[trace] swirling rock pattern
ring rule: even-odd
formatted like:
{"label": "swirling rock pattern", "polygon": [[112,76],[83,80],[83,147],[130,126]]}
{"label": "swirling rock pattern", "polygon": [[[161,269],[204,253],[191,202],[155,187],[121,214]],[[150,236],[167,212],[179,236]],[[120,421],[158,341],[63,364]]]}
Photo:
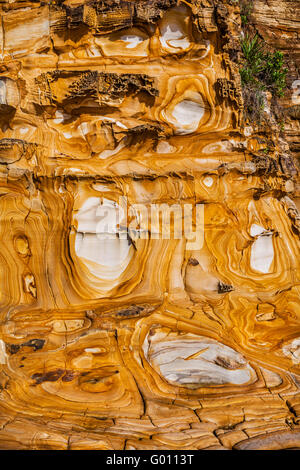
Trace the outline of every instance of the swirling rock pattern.
{"label": "swirling rock pattern", "polygon": [[[2,242],[0,256],[0,449],[276,449],[300,447],[300,280],[299,249],[300,217],[297,207],[298,170],[295,158],[271,116],[268,125],[260,127],[244,122],[241,86],[236,59],[241,31],[238,1],[116,0],[65,0],[44,2],[19,0],[1,2],[0,55],[0,234]],[[185,204],[203,204],[204,228],[202,245],[190,247],[187,238],[146,236],[150,204],[176,205],[180,210]],[[280,19],[293,36],[294,18],[287,17],[282,2],[268,2],[269,42],[279,29],[275,5],[280,5]],[[258,28],[264,29],[263,2],[256,0],[254,13]],[[145,208],[134,225],[133,214],[126,220],[124,201],[131,208]],[[122,213],[116,238],[105,237],[114,231],[115,212]],[[160,232],[159,220],[151,221],[154,235]],[[176,216],[165,229],[175,229]],[[296,124],[286,137],[297,134]],[[106,229],[100,229],[105,211]],[[135,232],[146,235],[134,239]]]}

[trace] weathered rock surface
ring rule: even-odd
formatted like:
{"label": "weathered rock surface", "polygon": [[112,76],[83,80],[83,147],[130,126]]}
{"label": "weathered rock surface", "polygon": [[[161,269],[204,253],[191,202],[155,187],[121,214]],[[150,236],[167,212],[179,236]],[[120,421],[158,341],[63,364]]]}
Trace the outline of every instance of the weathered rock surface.
{"label": "weathered rock surface", "polygon": [[[281,1],[272,1],[265,2],[261,0],[254,0],[251,21],[261,36],[267,43],[278,50],[282,51],[285,55],[289,71],[287,77],[288,88],[284,97],[279,100],[279,109],[284,110],[282,118],[284,125],[284,136],[289,145],[289,149],[294,157],[299,163],[300,155],[300,115],[299,111],[300,101],[300,44],[299,39],[300,17],[300,5],[298,1],[285,0]],[[300,189],[298,183],[295,193],[298,208],[300,208],[299,193]]]}
{"label": "weathered rock surface", "polygon": [[[300,447],[300,285],[298,187],[299,117],[291,86],[299,76],[299,2],[254,0],[252,23],[268,43],[291,55],[289,91],[280,104],[287,110],[285,133],[280,130],[272,113],[261,127],[245,121],[238,61],[241,30],[239,2],[210,0],[71,0],[46,2],[23,0],[0,2],[0,229],[2,243],[0,257],[0,449],[275,449]],[[151,204],[177,205],[179,212],[185,204],[204,206],[204,242],[192,247],[188,238],[149,236],[147,223]],[[115,212],[120,209],[123,215],[115,239],[104,236],[114,231]],[[175,219],[163,228],[151,219],[154,235],[175,227]],[[130,207],[141,212],[134,226],[134,210],[126,222],[125,213]],[[107,218],[106,229],[99,234],[104,211]]]}

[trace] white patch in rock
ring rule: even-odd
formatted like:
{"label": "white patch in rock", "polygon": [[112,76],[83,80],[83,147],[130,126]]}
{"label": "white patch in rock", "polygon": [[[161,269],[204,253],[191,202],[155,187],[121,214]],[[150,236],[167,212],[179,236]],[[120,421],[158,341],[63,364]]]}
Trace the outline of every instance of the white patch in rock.
{"label": "white patch in rock", "polygon": [[168,110],[167,113],[163,112],[169,122],[174,125],[176,130],[176,134],[183,135],[189,134],[195,132],[198,128],[201,120],[204,115],[205,110],[203,101],[201,95],[197,93],[194,93],[191,99],[186,98],[181,101],[175,105],[171,111]]}
{"label": "white patch in rock", "polygon": [[5,344],[3,340],[0,340],[0,364],[5,364],[7,359],[6,348],[5,349]]}
{"label": "white patch in rock", "polygon": [[185,126],[194,126],[198,127],[199,121],[203,117],[204,111],[204,107],[200,104],[193,101],[187,100],[183,100],[174,107],[172,114],[179,123]]}
{"label": "white patch in rock", "polygon": [[211,48],[210,42],[209,40],[205,40],[206,48],[205,52],[201,57],[201,59],[204,59],[208,54]]}
{"label": "white patch in rock", "polygon": [[174,152],[175,148],[169,144],[170,143],[164,141],[160,141],[157,146],[156,149],[157,153],[170,153]]}
{"label": "white patch in rock", "polygon": [[250,137],[248,136],[252,135],[253,131],[253,128],[250,126],[248,126],[244,128],[244,134],[246,137]]}
{"label": "white patch in rock", "polygon": [[202,153],[206,154],[219,153],[217,152],[227,153],[231,151],[232,151],[232,143],[229,141],[218,141],[220,142],[215,142],[211,144],[206,145],[202,150]]}
{"label": "white patch in rock", "polygon": [[163,47],[168,49],[171,47],[170,46],[174,48],[186,49],[190,46],[190,42],[187,37],[183,37],[183,33],[180,29],[180,26],[176,24],[166,24],[168,25],[164,25],[161,29],[161,34],[160,41]]}
{"label": "white patch in rock", "polygon": [[115,149],[111,150],[105,150],[100,153],[99,153],[98,157],[102,159],[105,159],[111,157],[115,155],[121,150],[125,147],[125,141],[121,141]]}
{"label": "white patch in rock", "polygon": [[63,132],[63,136],[67,139],[71,139],[73,137],[71,133],[67,132]]}
{"label": "white patch in rock", "polygon": [[14,49],[20,53],[27,52],[27,50],[17,50],[18,48],[23,46],[29,42],[27,41],[35,41],[40,40],[44,37],[48,37],[49,33],[49,20],[50,19],[46,18],[37,17],[28,22],[16,22],[13,28],[11,28],[6,31],[5,44],[9,49]]}
{"label": "white patch in rock", "polygon": [[295,364],[299,364],[300,362],[300,337],[293,340],[293,341],[287,344],[282,348],[284,355],[292,359],[293,363]]}
{"label": "white patch in rock", "polygon": [[57,110],[55,114],[55,118],[53,119],[53,123],[58,124],[64,123],[63,122],[71,117],[70,115],[60,112],[62,111]]}
{"label": "white patch in rock", "polygon": [[161,35],[159,39],[163,48],[175,53],[174,49],[187,50],[190,46],[190,42],[187,36],[186,27],[182,21],[182,20],[186,15],[186,10],[185,6],[180,6],[170,10],[166,15],[162,21],[160,28]]}
{"label": "white patch in rock", "polygon": [[242,385],[251,382],[255,377],[255,373],[244,357],[239,353],[233,349],[217,341],[210,338],[189,333],[185,334],[180,334],[174,333],[164,334],[158,332],[151,335],[148,335],[143,346],[143,349],[147,359],[150,363],[166,380],[175,385],[185,386],[191,388],[197,388],[203,386],[208,386],[228,384]]}
{"label": "white patch in rock", "polygon": [[0,80],[0,104],[5,104],[10,105],[16,108],[19,102],[19,93],[18,88],[15,81],[11,79],[6,77],[2,77]]}
{"label": "white patch in rock", "polygon": [[98,116],[104,120],[102,121],[108,121],[116,123],[120,128],[127,129],[127,126],[119,121],[113,118],[112,118],[105,116]]}
{"label": "white patch in rock", "polygon": [[210,187],[213,185],[213,181],[214,182],[212,177],[208,176],[204,178],[203,182],[205,186]]}
{"label": "white patch in rock", "polygon": [[87,262],[97,263],[96,264],[86,263],[92,273],[102,279],[114,279],[120,275],[127,266],[130,260],[130,245],[127,239],[119,238],[117,234],[117,225],[124,215],[123,209],[119,207],[117,203],[107,199],[103,199],[102,205],[99,197],[90,197],[85,202],[75,216],[78,224],[75,240],[75,251],[77,256]]}
{"label": "white patch in rock", "polygon": [[126,259],[129,252],[129,247],[128,240],[110,239],[105,239],[99,240],[95,234],[90,234],[86,233],[84,234],[80,234],[76,242],[75,249],[78,256],[104,266],[113,267],[121,265]]}
{"label": "white patch in rock", "polygon": [[103,349],[99,348],[95,347],[97,348],[85,348],[85,352],[90,353],[99,353],[103,351]]}
{"label": "white patch in rock", "polygon": [[266,231],[265,228],[260,226],[256,224],[252,224],[250,230],[250,234],[253,238],[254,237],[261,234]]}
{"label": "white patch in rock", "polygon": [[94,183],[92,186],[94,190],[101,192],[105,192],[110,191],[111,188],[110,187],[100,183]]}
{"label": "white patch in rock", "polygon": [[142,42],[143,42],[143,38],[136,35],[125,35],[121,36],[120,40],[125,41],[123,42],[127,43],[126,48],[129,49],[135,48],[136,46]]}
{"label": "white patch in rock", "polygon": [[81,122],[78,126],[78,127],[84,136],[88,134],[90,131],[90,127],[88,122]]}
{"label": "white patch in rock", "polygon": [[6,104],[6,85],[4,80],[0,80],[0,104]]}
{"label": "white patch in rock", "polygon": [[89,50],[88,51],[88,56],[91,57],[97,57],[102,56],[101,52],[98,48],[94,46],[90,46]]}
{"label": "white patch in rock", "polygon": [[273,232],[268,232],[262,227],[256,224],[251,225],[250,233],[252,237],[256,236],[257,237],[253,244],[251,248],[250,262],[251,268],[264,274],[269,273],[271,265],[273,261],[274,257],[273,236]]}
{"label": "white patch in rock", "polygon": [[22,135],[27,133],[29,129],[28,127],[21,127],[19,130],[20,134],[22,134]]}
{"label": "white patch in rock", "polygon": [[79,175],[84,175],[84,170],[77,168],[72,167],[64,169],[63,175],[64,174],[74,174],[72,173]]}

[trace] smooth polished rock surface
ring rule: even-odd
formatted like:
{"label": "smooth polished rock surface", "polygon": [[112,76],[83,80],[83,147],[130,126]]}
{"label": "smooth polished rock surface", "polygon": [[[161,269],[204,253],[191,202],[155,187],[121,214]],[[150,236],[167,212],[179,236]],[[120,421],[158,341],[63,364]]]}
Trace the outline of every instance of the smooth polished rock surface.
{"label": "smooth polished rock surface", "polygon": [[290,73],[287,93],[277,104],[288,110],[284,133],[267,105],[261,125],[245,120],[239,68],[241,25],[239,3],[231,0],[66,0],[48,1],[19,0],[0,2],[0,303],[0,449],[273,449],[300,448],[300,335],[299,180],[298,161],[299,119],[292,94],[299,54],[297,11],[300,2],[254,0],[251,23],[272,47],[283,50],[289,62]]}

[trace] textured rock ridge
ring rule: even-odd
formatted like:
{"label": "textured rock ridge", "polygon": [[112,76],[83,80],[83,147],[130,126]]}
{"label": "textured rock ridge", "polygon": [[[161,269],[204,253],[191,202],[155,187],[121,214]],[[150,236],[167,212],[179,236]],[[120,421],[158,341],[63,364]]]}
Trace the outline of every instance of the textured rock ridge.
{"label": "textured rock ridge", "polygon": [[[283,51],[289,67],[287,94],[278,100],[266,93],[262,123],[246,120],[240,70],[242,26],[238,0],[77,0],[37,1],[0,1],[0,234],[2,240],[0,258],[0,449],[284,449],[300,447],[300,378],[299,143],[299,109],[294,84],[299,76],[299,1],[251,1],[251,26],[269,45]],[[176,215],[195,203],[202,207],[203,239],[195,248],[188,237],[157,236],[176,232]],[[152,218],[152,204],[172,207],[173,215],[164,226]],[[113,233],[116,211],[123,213],[114,238],[104,236]],[[107,222],[103,234],[99,228],[105,211]],[[279,114],[284,113],[285,129],[279,124]],[[195,212],[186,217],[196,224]]]}

